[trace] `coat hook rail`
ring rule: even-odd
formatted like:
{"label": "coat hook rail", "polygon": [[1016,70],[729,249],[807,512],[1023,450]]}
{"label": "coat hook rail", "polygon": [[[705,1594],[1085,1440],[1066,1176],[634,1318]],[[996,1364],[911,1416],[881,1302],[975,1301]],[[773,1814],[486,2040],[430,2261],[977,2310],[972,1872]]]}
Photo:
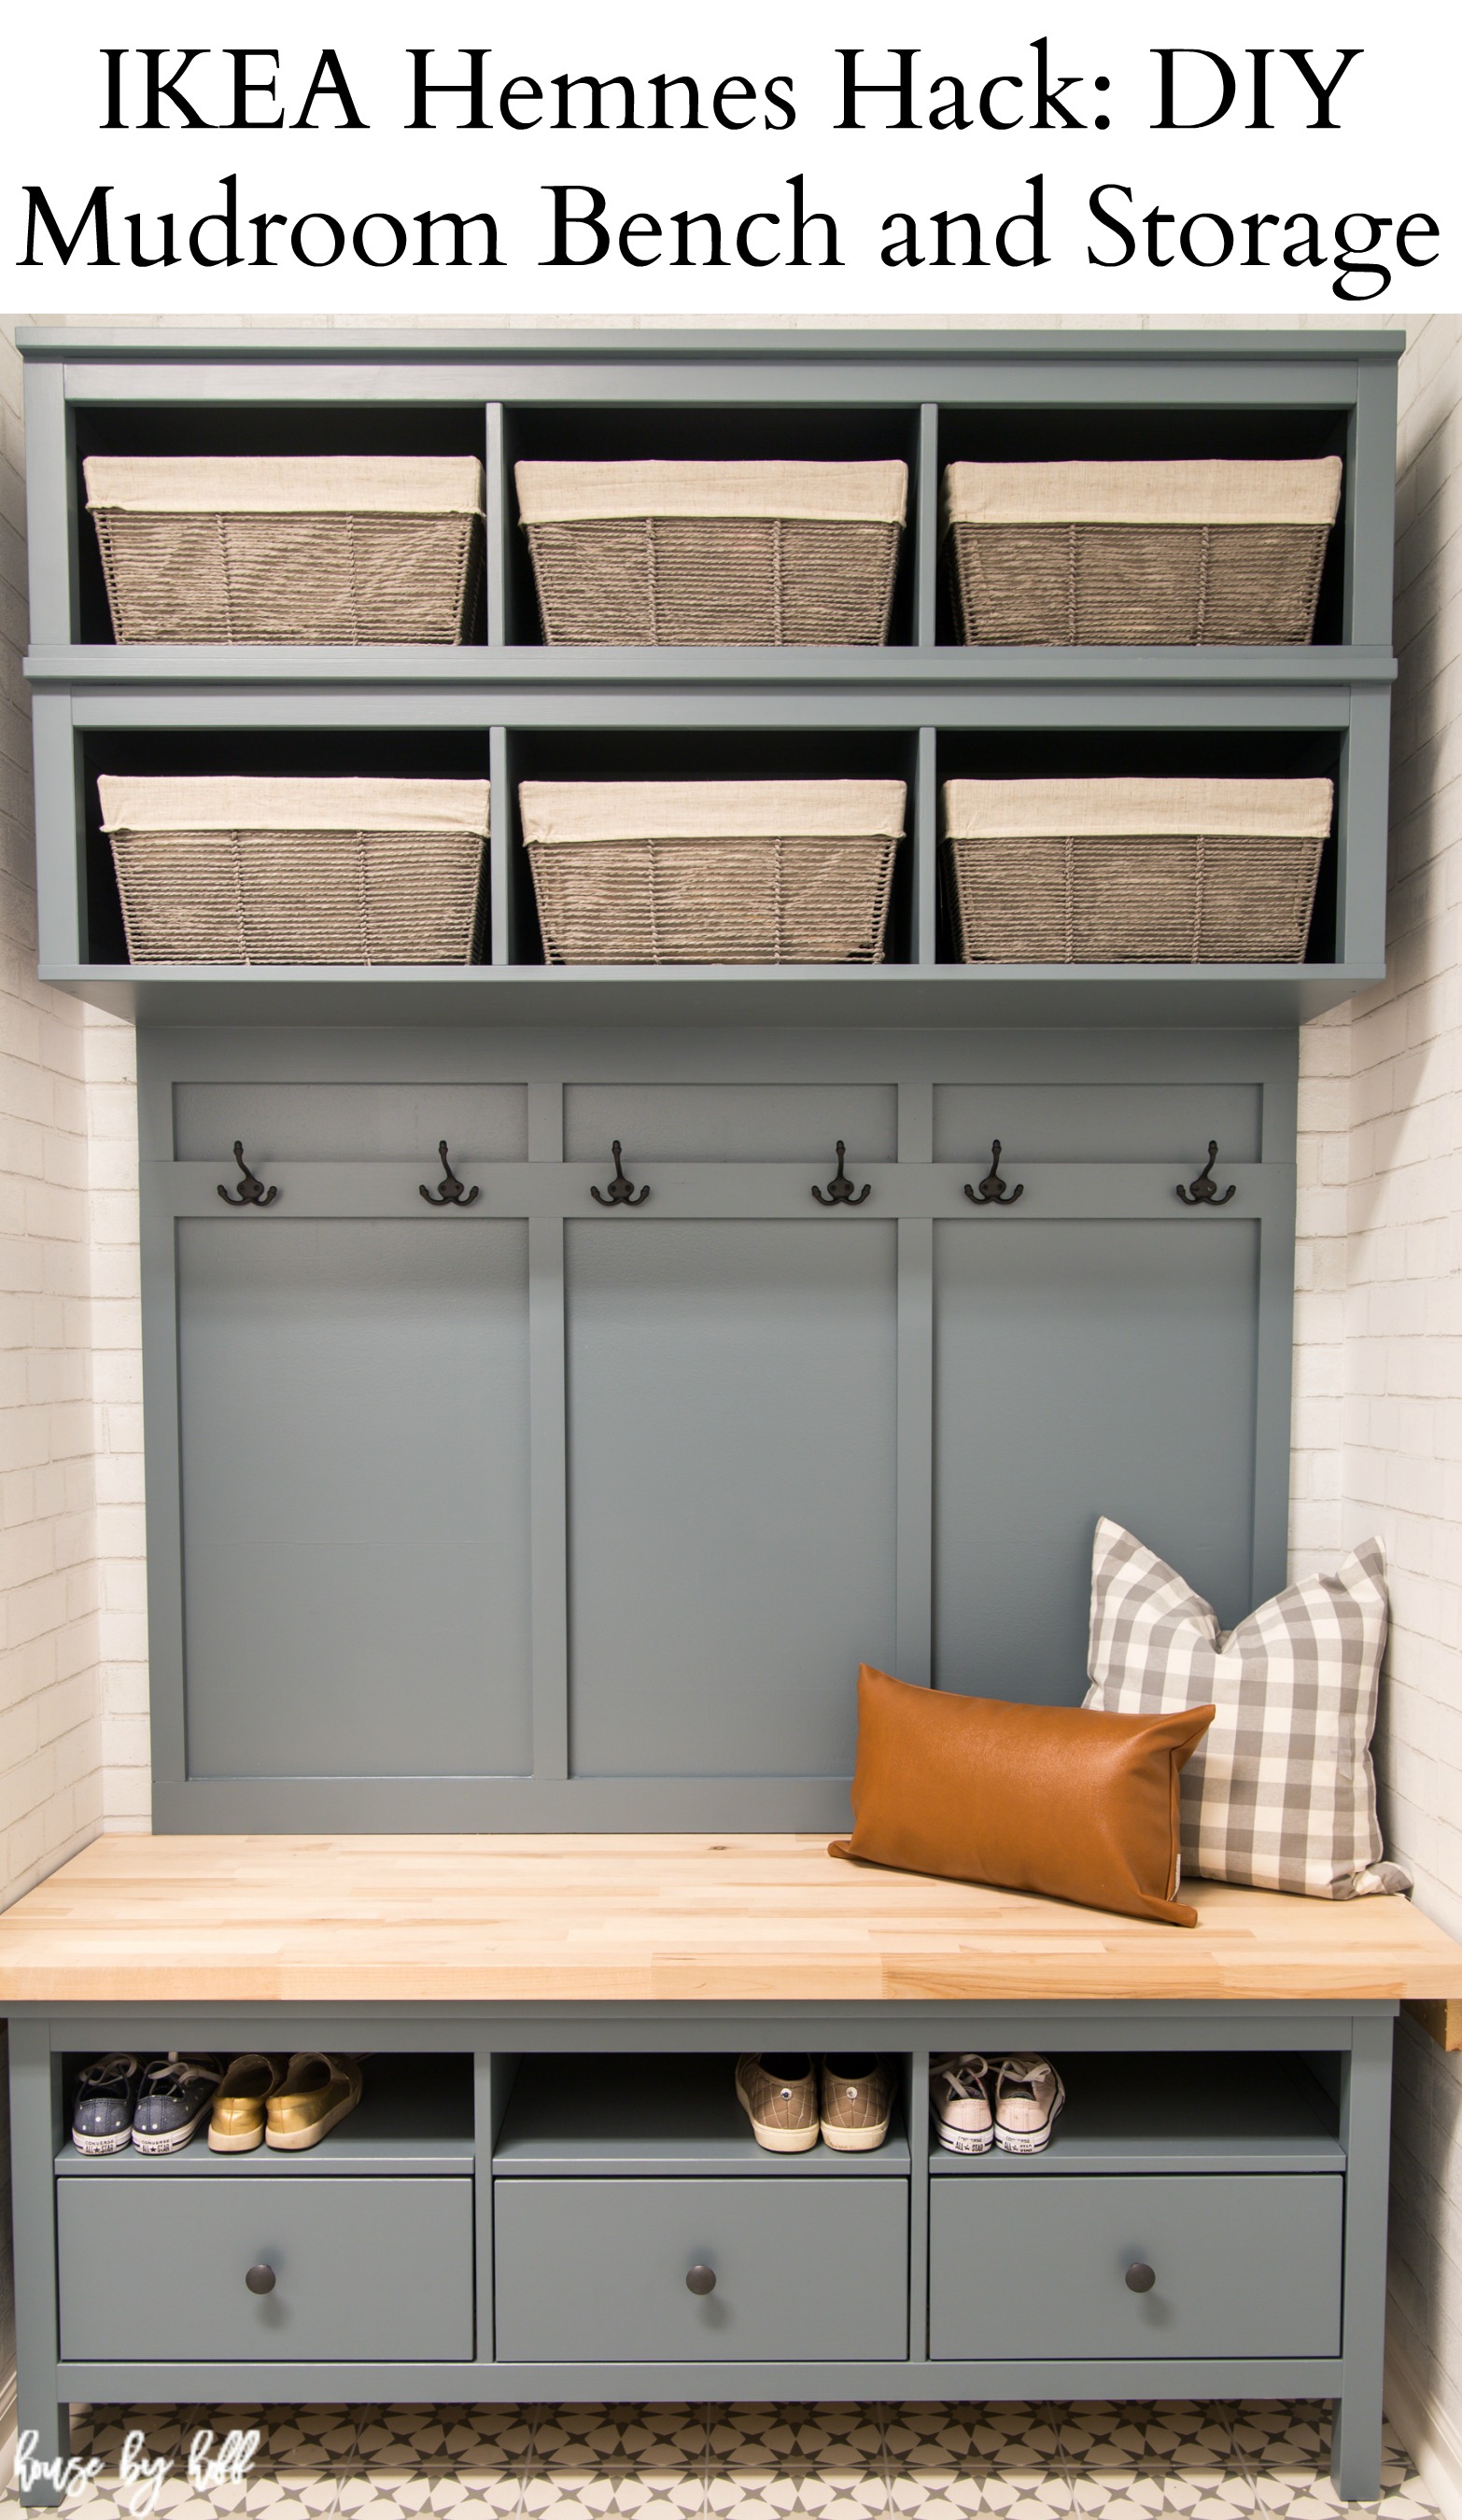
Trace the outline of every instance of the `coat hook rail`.
{"label": "coat hook rail", "polygon": [[233,1143],[233,1157],[239,1168],[240,1178],[236,1192],[221,1183],[217,1185],[218,1195],[226,1203],[240,1208],[251,1205],[263,1208],[271,1205],[280,1195],[277,1185],[266,1188],[246,1162],[241,1140]]}
{"label": "coat hook rail", "polygon": [[600,1205],[636,1207],[644,1203],[650,1195],[649,1185],[643,1186],[637,1191],[624,1174],[621,1157],[621,1141],[612,1142],[612,1152],[615,1164],[615,1176],[607,1191],[601,1191],[597,1184],[591,1186],[591,1195]]}
{"label": "coat hook rail", "polygon": [[1232,1182],[1220,1192],[1212,1177],[1218,1149],[1216,1141],[1209,1141],[1207,1163],[1188,1186],[1175,1185],[1177,1197],[1186,1205],[1194,1207],[1204,1205],[1224,1206],[1235,1197],[1237,1185]]}
{"label": "coat hook rail", "polygon": [[420,1194],[427,1203],[435,1207],[456,1206],[470,1207],[480,1196],[480,1186],[474,1185],[469,1191],[455,1173],[449,1161],[447,1141],[438,1143],[438,1153],[443,1169],[443,1180],[434,1192],[426,1184],[419,1184]]}
{"label": "coat hook rail", "polygon": [[1001,1142],[995,1138],[992,1142],[990,1168],[977,1188],[967,1183],[964,1187],[964,1194],[976,1205],[1008,1205],[1016,1203],[1024,1193],[1024,1182],[1008,1189],[998,1170],[1001,1153]]}
{"label": "coat hook rail", "polygon": [[836,1146],[838,1164],[837,1172],[827,1185],[826,1191],[816,1185],[812,1186],[812,1196],[820,1203],[826,1206],[844,1205],[856,1206],[866,1201],[871,1192],[872,1184],[866,1183],[857,1192],[845,1171],[845,1144],[840,1140]]}

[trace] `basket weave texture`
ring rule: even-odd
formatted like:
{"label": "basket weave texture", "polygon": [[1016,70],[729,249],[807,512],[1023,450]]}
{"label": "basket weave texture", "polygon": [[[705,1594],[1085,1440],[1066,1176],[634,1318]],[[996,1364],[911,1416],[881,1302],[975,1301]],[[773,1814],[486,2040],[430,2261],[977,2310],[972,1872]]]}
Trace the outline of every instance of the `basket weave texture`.
{"label": "basket weave texture", "polygon": [[1342,461],[1327,457],[1310,461],[952,465],[945,473],[945,516],[958,616],[965,643],[1024,645],[1150,644],[1305,644],[1311,638],[1322,566],[1340,497]]}
{"label": "basket weave texture", "polygon": [[573,645],[879,645],[887,634],[907,488],[906,466],[890,463],[519,463],[515,469],[520,514],[532,555],[545,643]]}
{"label": "basket weave texture", "polygon": [[112,844],[130,958],[135,964],[349,965],[461,965],[476,958],[488,819],[488,783],[391,779],[103,778],[99,781],[104,826]]}
{"label": "basket weave texture", "polygon": [[519,791],[525,840],[532,872],[547,961],[567,964],[749,964],[882,961],[892,867],[904,821],[905,788],[897,781],[793,781],[789,782],[524,783]]}
{"label": "basket weave texture", "polygon": [[321,644],[461,643],[472,621],[481,562],[482,467],[473,458],[89,459],[84,466],[89,508],[98,533],[115,639],[120,643]]}
{"label": "basket weave texture", "polygon": [[1295,963],[1303,959],[1321,853],[1332,823],[1333,789],[1330,780],[1103,779],[948,782],[943,790],[945,866],[963,961],[971,963]]}

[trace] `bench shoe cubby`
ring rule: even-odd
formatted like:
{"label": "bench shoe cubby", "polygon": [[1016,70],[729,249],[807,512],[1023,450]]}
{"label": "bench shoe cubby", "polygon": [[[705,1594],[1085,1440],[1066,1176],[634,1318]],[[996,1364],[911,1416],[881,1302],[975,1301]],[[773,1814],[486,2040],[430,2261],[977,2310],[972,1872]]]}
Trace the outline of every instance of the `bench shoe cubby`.
{"label": "bench shoe cubby", "polygon": [[[1079,1699],[1092,1523],[1112,1512],[1192,1574],[1230,1624],[1286,1576],[1298,1026],[1383,974],[1396,333],[1239,334],[93,334],[70,326],[24,335],[40,962],[46,981],[138,1022],[154,1839],[87,1850],[73,1884],[92,1924],[51,1920],[45,1884],[0,1922],[0,1994],[11,2011],[20,2419],[54,2455],[72,2401],[1311,2396],[1337,2401],[1336,2480],[1351,2499],[1379,2479],[1390,2045],[1398,1995],[1452,1986],[1417,1916],[1385,1986],[1342,1956],[1320,1989],[1223,1912],[1133,1958],[1108,1921],[1019,1903],[1020,1986],[993,1981],[1005,1932],[965,1931],[964,1891],[826,1864],[821,1844],[846,1825],[858,1661],[939,1687]],[[938,810],[950,783],[1101,779],[1330,783],[1302,961],[963,962]],[[100,781],[466,782],[488,793],[476,960],[130,962]],[[939,529],[951,466],[1340,464],[1336,520],[1273,644],[1082,642],[966,644]],[[829,781],[900,787],[878,961],[575,964],[548,959],[521,799],[534,786]],[[87,466],[330,463],[481,468],[481,520],[456,509],[451,619],[343,613],[342,639],[114,639]],[[518,466],[901,466],[904,515],[873,519],[878,638],[800,639],[775,550],[799,520],[754,518],[760,637],[715,646],[545,640]],[[110,2047],[360,2050],[367,2100],[314,2152],[78,2162],[63,2114],[74,2061]],[[877,2048],[900,2060],[900,2112],[878,2153],[761,2154],[731,2092],[738,2050]],[[959,2161],[929,2141],[928,2055],[960,2048],[1052,2053],[1072,2094],[1047,2154]],[[653,1962],[586,1959],[645,1863],[664,1861]],[[298,1886],[323,1862],[317,1904],[345,1938],[395,1899],[394,1943],[341,1961]],[[232,1897],[190,1976],[155,1940],[213,1898],[213,1866]],[[1181,1202],[1215,1141],[1223,1205]],[[738,1979],[725,1947],[750,1905],[760,1939]],[[140,2264],[163,2266],[157,2324],[138,2318]],[[146,1925],[116,1929],[140,1863]]]}

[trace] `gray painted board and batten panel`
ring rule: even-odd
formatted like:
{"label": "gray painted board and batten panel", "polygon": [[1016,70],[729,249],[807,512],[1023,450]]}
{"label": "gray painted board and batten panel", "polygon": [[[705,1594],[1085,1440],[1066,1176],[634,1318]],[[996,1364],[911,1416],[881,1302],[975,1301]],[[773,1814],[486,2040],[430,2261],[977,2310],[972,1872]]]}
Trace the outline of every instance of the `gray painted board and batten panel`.
{"label": "gray painted board and batten panel", "polygon": [[860,1660],[891,1660],[894,1616],[896,1229],[889,1223],[817,1216],[800,1223],[745,1219],[721,1224],[627,1218],[620,1232],[588,1221],[569,1225],[567,1276],[571,1768],[577,1776],[847,1777],[852,1767],[855,1706],[848,1679]]}
{"label": "gray painted board and batten panel", "polygon": [[177,1222],[178,1346],[188,1754],[192,1774],[230,1777],[525,1775],[531,1767],[526,1560],[527,1241],[523,1222],[371,1218],[327,1221],[271,1214],[229,1216]]}
{"label": "gray painted board and batten panel", "polygon": [[[1286,1530],[1294,1043],[1260,1035],[525,1034],[151,1036],[144,1042],[145,1278],[157,1810],[165,1826],[836,1827],[845,1824],[859,1660],[987,1694],[1078,1699],[1084,1687],[1087,1562],[1097,1514],[1124,1518],[1235,1619],[1283,1580]],[[235,1135],[281,1198],[268,1211],[226,1212],[216,1195]],[[420,1200],[444,1134],[477,1204],[434,1213]],[[1236,1199],[1216,1213],[1178,1204],[1213,1135]],[[1019,1204],[981,1211],[965,1197],[998,1135]],[[648,1201],[632,1212],[597,1205],[615,1137]],[[864,1204],[820,1208],[840,1137]]]}
{"label": "gray painted board and batten panel", "polygon": [[1091,1535],[1100,1514],[1124,1522],[1214,1602],[1226,1628],[1252,1608],[1258,1232],[1253,1217],[1182,1215],[1138,1222],[1028,1218],[1020,1210],[936,1227],[936,1679],[938,1686],[1015,1699],[1078,1701],[1085,1689]]}

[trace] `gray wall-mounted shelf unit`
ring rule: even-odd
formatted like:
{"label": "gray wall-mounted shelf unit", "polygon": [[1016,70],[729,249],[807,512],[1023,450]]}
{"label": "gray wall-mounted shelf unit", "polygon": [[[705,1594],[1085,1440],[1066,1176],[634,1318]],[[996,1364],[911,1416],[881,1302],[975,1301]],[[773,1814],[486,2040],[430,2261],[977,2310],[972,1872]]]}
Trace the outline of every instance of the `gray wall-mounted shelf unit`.
{"label": "gray wall-mounted shelf unit", "polygon": [[[1126,335],[131,335],[65,330],[24,332],[34,591],[28,674],[35,690],[42,971],[57,984],[144,1022],[974,1024],[1296,1024],[1382,976],[1396,334]],[[270,762],[326,769],[402,765],[492,777],[494,828],[485,960],[460,969],[134,968],[127,963],[109,857],[93,802],[100,770],[254,765],[264,734]],[[115,647],[79,476],[87,452],[479,452],[487,466],[485,593],[478,638],[458,650]],[[1342,455],[1347,487],[1310,649],[969,650],[959,645],[941,587],[937,530],[941,467],[959,456]],[[941,777],[1026,767],[1335,775],[1339,801],[1307,962],[1299,966],[965,966],[953,959],[937,878],[937,788]],[[851,770],[867,761],[909,778],[912,804],[885,967],[558,969],[545,968],[513,808],[522,766],[582,762],[586,776]],[[901,454],[911,467],[911,506],[889,646],[881,650],[562,650],[543,647],[511,484],[518,455]]]}

